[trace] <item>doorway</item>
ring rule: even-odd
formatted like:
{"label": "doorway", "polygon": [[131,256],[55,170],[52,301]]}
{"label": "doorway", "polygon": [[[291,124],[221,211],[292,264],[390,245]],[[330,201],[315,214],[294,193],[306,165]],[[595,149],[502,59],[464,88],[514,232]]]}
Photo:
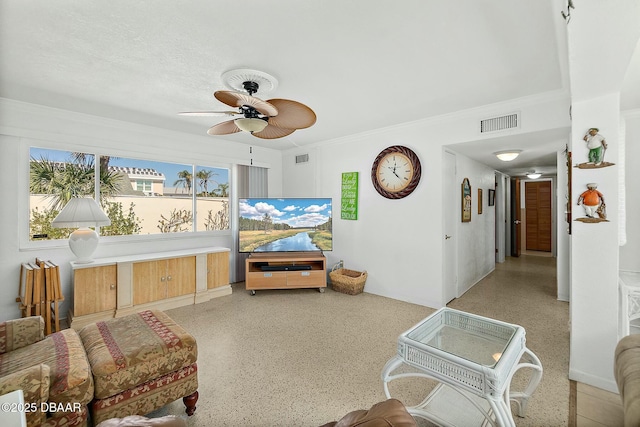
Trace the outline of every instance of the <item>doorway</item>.
{"label": "doorway", "polygon": [[443,304],[445,305],[450,301],[458,296],[457,282],[456,227],[458,220],[456,214],[459,201],[458,197],[459,191],[457,187],[456,168],[456,157],[454,153],[444,151],[444,158],[443,179],[444,185],[444,202],[446,207],[444,210],[444,221],[443,252],[444,256],[443,271]]}
{"label": "doorway", "polygon": [[525,249],[529,251],[552,252],[552,230],[553,226],[552,215],[552,198],[551,181],[526,181],[525,186]]}

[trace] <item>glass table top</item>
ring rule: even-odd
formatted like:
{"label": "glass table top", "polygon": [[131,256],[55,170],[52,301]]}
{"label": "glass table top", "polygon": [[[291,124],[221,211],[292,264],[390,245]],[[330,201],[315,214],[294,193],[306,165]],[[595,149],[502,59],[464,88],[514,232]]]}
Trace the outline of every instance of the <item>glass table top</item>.
{"label": "glass table top", "polygon": [[630,271],[620,271],[619,276],[620,280],[627,286],[632,287],[640,287],[640,272]]}
{"label": "glass table top", "polygon": [[495,367],[517,331],[517,326],[450,309],[441,309],[404,334],[407,339],[421,344],[428,347],[434,348],[478,364],[488,367]]}

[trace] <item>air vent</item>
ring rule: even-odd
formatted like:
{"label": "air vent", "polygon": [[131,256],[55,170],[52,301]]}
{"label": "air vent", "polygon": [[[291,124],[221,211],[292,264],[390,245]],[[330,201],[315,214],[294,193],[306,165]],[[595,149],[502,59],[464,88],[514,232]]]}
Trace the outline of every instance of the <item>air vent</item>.
{"label": "air vent", "polygon": [[483,133],[495,132],[509,129],[520,128],[520,117],[519,113],[513,113],[513,114],[485,119],[480,121],[480,132]]}
{"label": "air vent", "polygon": [[301,155],[297,155],[295,159],[296,164],[304,163],[309,161],[309,155],[307,154],[303,154]]}

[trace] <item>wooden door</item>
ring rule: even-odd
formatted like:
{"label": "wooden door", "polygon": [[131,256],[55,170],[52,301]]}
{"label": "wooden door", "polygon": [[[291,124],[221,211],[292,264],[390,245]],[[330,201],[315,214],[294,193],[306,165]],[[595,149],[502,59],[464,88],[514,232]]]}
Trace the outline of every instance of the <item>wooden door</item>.
{"label": "wooden door", "polygon": [[117,292],[117,265],[108,265],[95,267],[77,269],[73,271],[74,279],[74,316],[80,316],[110,310],[116,310]]}
{"label": "wooden door", "polygon": [[167,298],[166,297],[166,260],[138,262],[133,264],[133,301],[134,305],[142,304]]}
{"label": "wooden door", "polygon": [[187,257],[175,258],[166,260],[166,275],[167,297],[170,298],[187,294],[191,294],[195,293],[196,287],[196,257],[194,256]]}
{"label": "wooden door", "polygon": [[213,253],[207,254],[207,288],[211,289],[229,284],[229,252],[219,252],[217,253]]}
{"label": "wooden door", "polygon": [[543,181],[539,182],[525,182],[525,204],[526,226],[526,249],[529,250],[550,252],[552,244],[552,224],[551,181]]}

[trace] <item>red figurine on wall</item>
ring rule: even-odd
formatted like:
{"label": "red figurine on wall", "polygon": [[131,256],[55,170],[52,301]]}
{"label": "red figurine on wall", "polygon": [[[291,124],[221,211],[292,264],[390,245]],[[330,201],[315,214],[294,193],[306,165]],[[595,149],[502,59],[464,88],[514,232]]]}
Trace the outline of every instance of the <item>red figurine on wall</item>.
{"label": "red figurine on wall", "polygon": [[[602,220],[606,220],[606,207],[603,194],[597,190],[597,183],[587,183],[587,190],[580,194],[578,201],[578,205],[582,205],[588,218]],[[588,222],[594,222],[593,220]]]}

